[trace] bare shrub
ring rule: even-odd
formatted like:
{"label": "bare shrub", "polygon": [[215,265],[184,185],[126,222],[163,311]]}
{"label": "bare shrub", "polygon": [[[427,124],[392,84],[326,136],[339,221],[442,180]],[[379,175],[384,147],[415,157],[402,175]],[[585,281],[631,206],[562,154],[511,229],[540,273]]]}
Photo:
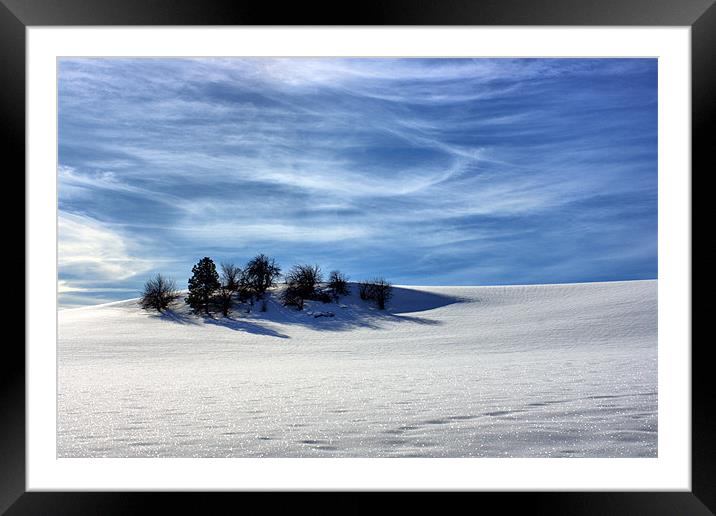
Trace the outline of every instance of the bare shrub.
{"label": "bare shrub", "polygon": [[322,280],[322,274],[319,265],[303,265],[294,265],[285,278],[286,288],[283,293],[282,298],[284,305],[296,306],[298,310],[302,310],[306,299],[310,299],[316,296],[318,287]]}
{"label": "bare shrub", "polygon": [[238,291],[240,286],[242,274],[241,268],[236,266],[232,263],[226,263],[222,262],[221,267],[222,271],[221,275],[221,279],[223,286],[232,292]]}
{"label": "bare shrub", "polygon": [[275,281],[279,278],[281,270],[274,260],[263,254],[259,254],[248,262],[243,272],[243,282],[246,292],[258,299],[262,298],[264,294],[267,290],[275,285]]}
{"label": "bare shrub", "polygon": [[368,282],[359,282],[359,295],[362,300],[367,300],[374,301],[379,309],[384,310],[388,301],[392,296],[392,286],[388,281],[381,277],[380,277]]}
{"label": "bare shrub", "polygon": [[160,312],[164,310],[174,301],[180,297],[176,289],[175,281],[158,273],[146,282],[141,296],[140,303],[143,309],[153,309]]}
{"label": "bare shrub", "polygon": [[339,271],[335,270],[330,272],[328,283],[328,289],[333,298],[337,302],[341,296],[344,296],[350,294],[350,289],[348,285],[348,277]]}
{"label": "bare shrub", "polygon": [[359,282],[359,295],[361,300],[370,300],[372,297],[372,285],[367,282]]}
{"label": "bare shrub", "polygon": [[382,277],[373,280],[371,289],[372,297],[380,310],[385,310],[386,304],[392,296],[392,285]]}
{"label": "bare shrub", "polygon": [[231,311],[233,306],[233,291],[228,286],[224,285],[217,289],[215,296],[215,299],[224,317],[227,317]]}

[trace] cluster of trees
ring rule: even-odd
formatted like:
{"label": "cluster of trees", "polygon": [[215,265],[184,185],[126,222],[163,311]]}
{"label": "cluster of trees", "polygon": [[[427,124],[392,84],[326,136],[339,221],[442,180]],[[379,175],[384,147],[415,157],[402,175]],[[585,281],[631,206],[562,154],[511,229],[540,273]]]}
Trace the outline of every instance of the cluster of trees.
{"label": "cluster of trees", "polygon": [[274,260],[263,254],[259,254],[247,262],[243,269],[231,263],[221,263],[221,275],[217,272],[215,264],[211,258],[207,257],[202,258],[192,269],[192,275],[188,283],[188,295],[185,300],[196,313],[203,312],[209,315],[211,303],[218,305],[224,317],[230,313],[235,297],[240,302],[248,301],[253,305],[254,301],[262,300],[262,310],[266,310],[265,292],[274,286],[280,275],[281,270]]}
{"label": "cluster of trees", "polygon": [[285,277],[286,287],[282,294],[282,302],[287,306],[294,306],[299,310],[303,310],[305,300],[317,300],[327,303],[333,301],[338,302],[341,296],[349,295],[348,278],[339,271],[331,271],[327,284],[323,285],[323,275],[319,265],[294,265]]}
{"label": "cluster of trees", "polygon": [[[188,293],[185,300],[195,313],[210,315],[210,308],[217,307],[225,317],[230,313],[236,301],[243,303],[248,302],[252,305],[260,300],[262,312],[267,310],[266,292],[275,285],[281,274],[281,269],[273,258],[260,254],[247,262],[243,269],[231,263],[221,263],[221,275],[217,270],[215,264],[210,257],[203,257],[192,269],[192,275],[188,282]],[[319,265],[294,265],[284,277],[286,286],[281,295],[281,301],[286,306],[293,306],[302,311],[306,300],[319,300],[326,303],[339,301],[340,297],[350,293],[347,276],[339,271],[331,271],[325,283]],[[162,311],[180,297],[173,280],[158,274],[145,283],[140,303],[143,308]],[[384,309],[392,291],[391,285],[383,278],[359,284],[361,299],[374,301],[379,309]]]}

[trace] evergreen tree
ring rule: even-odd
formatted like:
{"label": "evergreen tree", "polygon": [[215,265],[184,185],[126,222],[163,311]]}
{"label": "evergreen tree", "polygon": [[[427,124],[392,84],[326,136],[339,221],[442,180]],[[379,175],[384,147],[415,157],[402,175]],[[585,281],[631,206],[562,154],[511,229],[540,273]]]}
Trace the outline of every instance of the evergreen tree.
{"label": "evergreen tree", "polygon": [[213,292],[220,287],[219,278],[214,262],[208,257],[203,257],[192,269],[193,276],[189,279],[188,286],[189,293],[186,301],[192,308],[197,313],[203,309],[208,316],[209,314],[209,304]]}

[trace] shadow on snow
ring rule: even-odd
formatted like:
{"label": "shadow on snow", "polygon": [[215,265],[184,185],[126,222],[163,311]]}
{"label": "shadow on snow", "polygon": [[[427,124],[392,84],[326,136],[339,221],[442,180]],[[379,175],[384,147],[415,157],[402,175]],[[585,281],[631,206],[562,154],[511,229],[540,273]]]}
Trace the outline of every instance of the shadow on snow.
{"label": "shadow on snow", "polygon": [[217,318],[210,316],[198,316],[187,312],[183,313],[180,311],[169,309],[159,314],[152,315],[151,317],[179,324],[198,326],[201,324],[211,324],[228,328],[237,331],[241,331],[253,334],[271,336],[281,338],[289,338],[288,336],[272,329],[255,323],[249,320],[234,319],[231,314],[227,317],[220,316]]}
{"label": "shadow on snow", "polygon": [[194,325],[209,324],[247,333],[284,338],[291,337],[261,323],[266,322],[290,325],[297,325],[317,331],[346,331],[363,328],[380,329],[387,323],[405,323],[431,326],[441,324],[439,321],[414,314],[462,302],[462,298],[398,287],[393,287],[393,295],[386,310],[379,310],[370,302],[361,300],[357,294],[358,288],[353,284],[350,295],[342,297],[338,303],[323,303],[319,301],[307,301],[303,311],[299,311],[294,308],[283,306],[276,292],[270,293],[267,298],[267,311],[260,312],[260,301],[252,306],[245,304],[236,304],[227,318],[214,311],[211,316],[193,315],[183,303],[175,308],[153,316],[159,319],[179,324]]}

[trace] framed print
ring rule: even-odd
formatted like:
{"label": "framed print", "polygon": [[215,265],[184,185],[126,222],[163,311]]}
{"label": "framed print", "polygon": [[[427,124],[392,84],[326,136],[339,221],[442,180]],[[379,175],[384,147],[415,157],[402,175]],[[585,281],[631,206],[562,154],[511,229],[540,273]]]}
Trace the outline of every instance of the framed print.
{"label": "framed print", "polygon": [[[149,5],[2,0],[3,100],[9,153],[25,171],[25,343],[4,366],[3,508],[8,514],[125,512],[159,495],[135,491],[480,491],[530,491],[521,499],[539,512],[592,513],[708,514],[713,508],[713,422],[704,345],[691,340],[691,167],[706,167],[713,110],[714,7],[711,3],[544,3],[538,14],[529,2],[421,4],[384,3],[350,17],[309,10],[270,13],[249,5]],[[360,510],[361,499],[350,497],[347,510]]]}

